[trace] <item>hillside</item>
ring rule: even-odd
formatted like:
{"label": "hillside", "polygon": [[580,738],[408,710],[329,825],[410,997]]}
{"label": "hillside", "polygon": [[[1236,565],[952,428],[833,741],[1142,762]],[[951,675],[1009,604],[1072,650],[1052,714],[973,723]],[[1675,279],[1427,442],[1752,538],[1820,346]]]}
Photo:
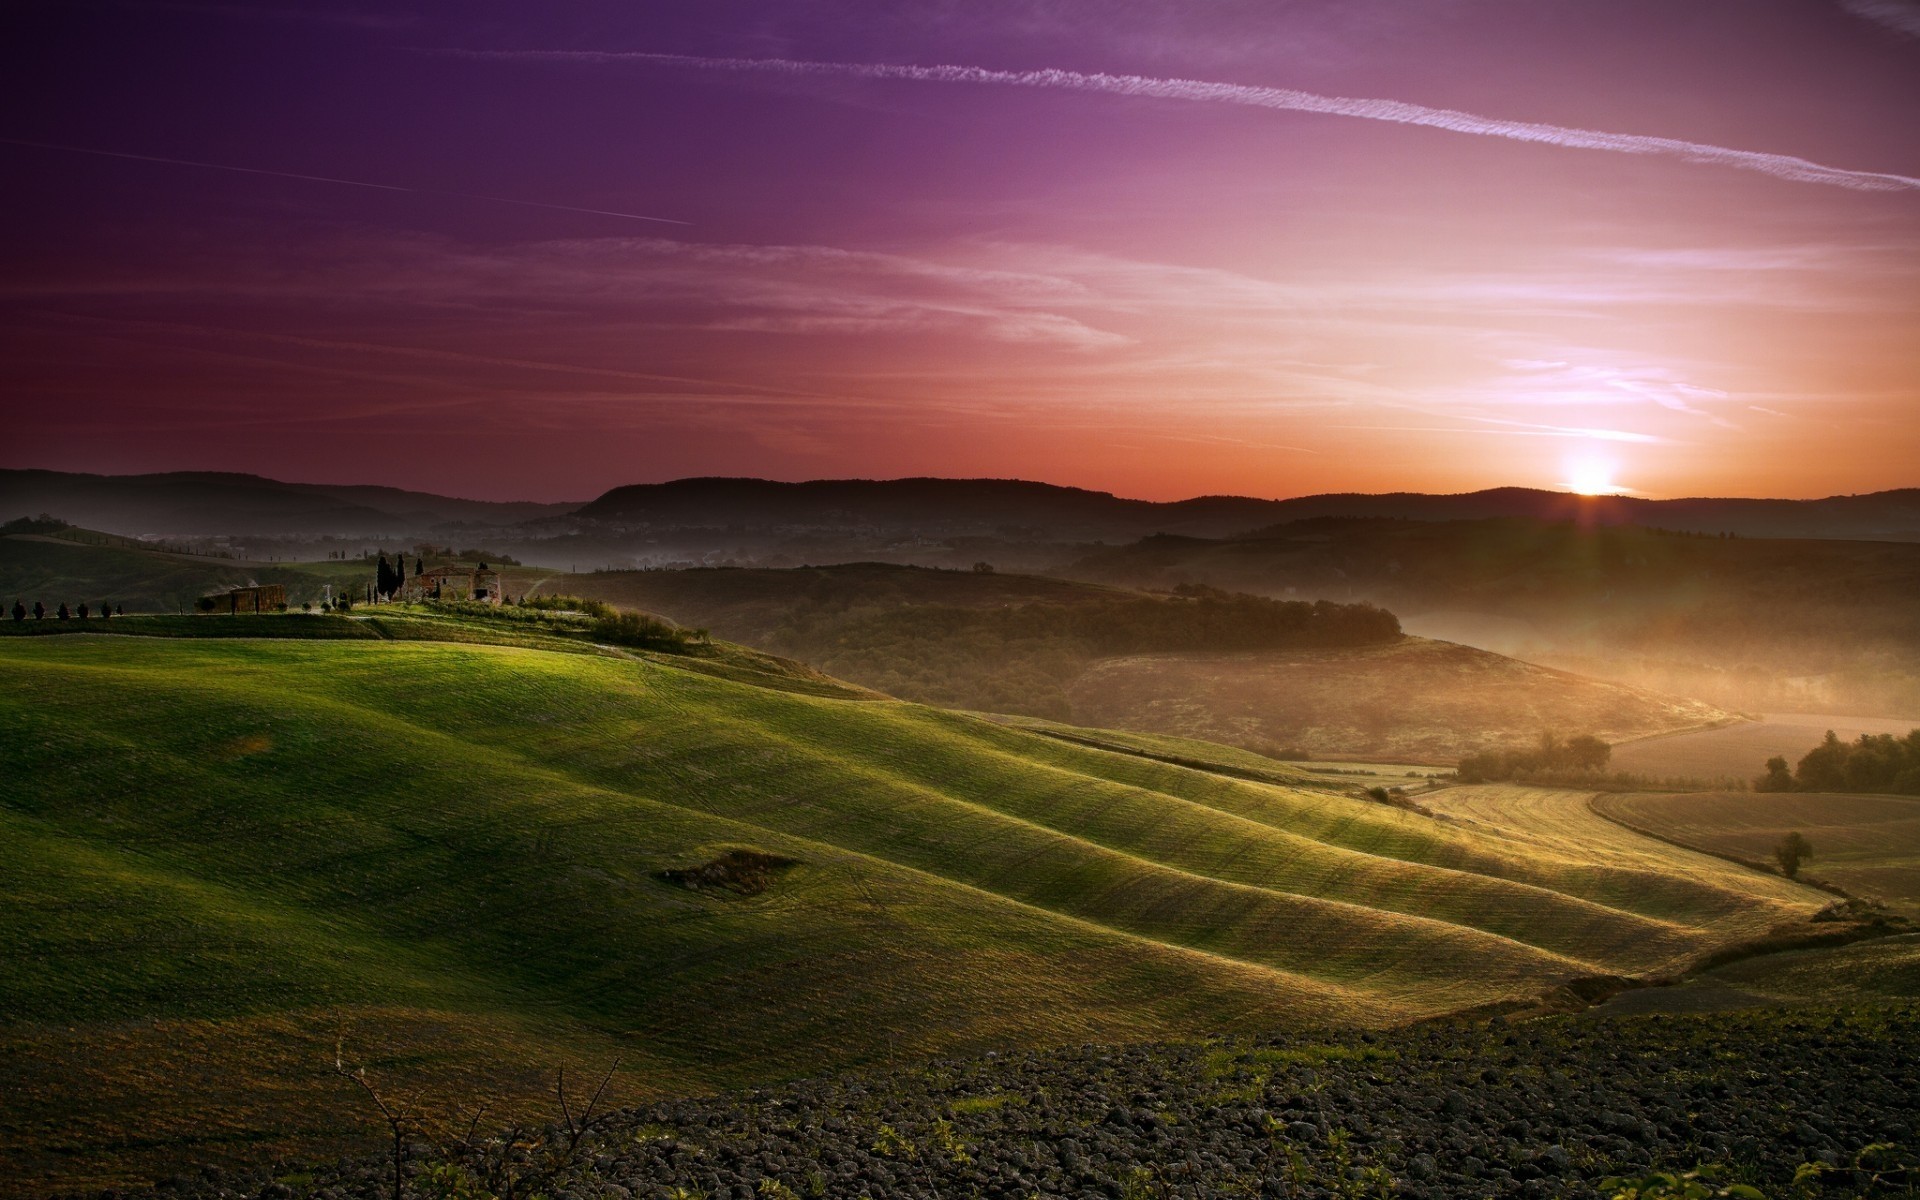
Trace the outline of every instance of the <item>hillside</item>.
{"label": "hillside", "polygon": [[1373,601],[1397,613],[1410,632],[1474,645],[1575,671],[1749,710],[1920,716],[1920,605],[1920,545],[1905,542],[1692,537],[1639,528],[1597,528],[1530,520],[1450,521],[1313,521],[1231,539],[1155,538],[1088,556],[1061,574],[1113,585],[1155,588],[1194,582],[1259,594]]}
{"label": "hillside", "polygon": [[245,474],[196,472],[117,476],[0,469],[0,519],[42,513],[117,534],[231,541],[258,557],[317,558],[316,542],[451,539],[550,567],[737,565],[785,566],[870,560],[965,568],[982,559],[1010,569],[1052,572],[1099,549],[1159,535],[1230,539],[1305,521],[1368,519],[1429,523],[1497,519],[1576,523],[1589,528],[1635,525],[1718,535],[1920,542],[1920,488],[1811,500],[1720,498],[1657,500],[1500,488],[1464,494],[1317,495],[1278,500],[1239,496],[1204,496],[1174,501],[1145,501],[1097,491],[1013,479],[771,480],[748,478],[695,478],[617,487],[586,503],[550,504],[469,500],[399,487],[291,483]]}
{"label": "hillside", "polygon": [[1203,630],[1187,645],[1145,645],[1098,639],[1060,615],[1138,605],[1197,614],[1215,597],[1155,595],[1031,576],[854,564],[830,569],[607,572],[550,579],[542,589],[572,592],[711,628],[721,636],[816,664],[830,673],[905,698],[943,706],[1198,738],[1266,751],[1298,748],[1314,755],[1449,764],[1473,749],[1530,742],[1543,730],[1592,732],[1613,740],[1671,731],[1729,719],[1711,706],[1539,667],[1469,647],[1385,635],[1354,644],[1318,645],[1303,641],[1257,646]]}
{"label": "hillside", "polygon": [[863,527],[936,536],[1028,533],[1063,542],[1164,533],[1221,536],[1289,522],[1325,518],[1375,518],[1434,521],[1522,518],[1552,521],[1577,520],[1590,525],[1641,525],[1710,533],[1730,531],[1744,536],[1862,538],[1920,541],[1920,488],[1813,500],[1714,498],[1653,500],[1622,496],[1585,496],[1520,488],[1500,488],[1455,495],[1406,493],[1317,495],[1278,500],[1214,495],[1170,502],[1134,501],[1103,492],[1016,480],[974,479],[823,480],[789,483],[758,479],[702,478],[616,488],[576,511],[582,519],[640,527],[793,528],[812,526]]}
{"label": "hillside", "polygon": [[499,633],[484,620],[395,613],[369,620],[291,615],[229,625],[253,637],[197,638],[239,618],[151,618],[153,636],[0,636],[1,712],[11,733],[0,746],[0,906],[11,934],[0,947],[0,1074],[0,1134],[16,1165],[2,1191],[123,1183],[182,1160],[328,1152],[365,1127],[349,1089],[328,1075],[335,1035],[391,1078],[443,1095],[502,1094],[496,1116],[530,1103],[544,1068],[624,1057],[621,1096],[702,1091],[837,1067],[969,1050],[1341,1024],[1373,1026],[1535,994],[1577,975],[1662,972],[1813,913],[1827,898],[1781,880],[1668,848],[1608,854],[1544,833],[1434,820],[1321,789],[1231,778],[835,688],[760,660],[630,654],[508,629],[520,646],[419,640]]}
{"label": "hillside", "polygon": [[1799,832],[1811,841],[1815,857],[1803,867],[1803,874],[1832,882],[1852,893],[1913,917],[1920,917],[1920,798],[1816,793],[1705,793],[1684,795],[1628,794],[1597,796],[1593,807],[1601,815],[1685,844],[1751,861],[1768,862],[1774,848],[1788,832]]}
{"label": "hillside", "polygon": [[121,476],[10,469],[0,471],[0,518],[49,513],[74,523],[130,536],[327,535],[396,537],[452,524],[505,525],[564,513],[578,506],[467,500],[393,487],[291,483],[240,473],[184,472]]}

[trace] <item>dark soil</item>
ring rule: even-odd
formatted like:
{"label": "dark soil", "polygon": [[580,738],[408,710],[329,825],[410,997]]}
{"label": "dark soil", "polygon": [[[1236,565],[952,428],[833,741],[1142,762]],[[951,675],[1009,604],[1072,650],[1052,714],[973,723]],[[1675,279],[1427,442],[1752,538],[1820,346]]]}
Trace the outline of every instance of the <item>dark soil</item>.
{"label": "dark soil", "polygon": [[[538,1189],[557,1200],[703,1196],[718,1200],[806,1197],[1106,1197],[1123,1200],[1157,1197],[1591,1197],[1607,1175],[1717,1162],[1770,1196],[1790,1194],[1796,1166],[1815,1159],[1845,1167],[1869,1143],[1896,1143],[1911,1163],[1920,1136],[1920,1009],[1764,1012],[1601,1020],[1579,1017],[1191,1045],[1099,1046],[931,1063],[921,1068],[824,1078],[712,1099],[669,1102],[617,1114]],[[312,1197],[365,1200],[384,1195],[387,1165],[375,1159],[343,1163],[286,1184],[227,1176],[181,1180],[157,1194],[176,1197]],[[1834,1195],[1871,1191],[1858,1178],[1828,1177]],[[495,1151],[465,1151],[463,1163],[478,1170]],[[1912,1195],[1911,1175],[1892,1194]]]}

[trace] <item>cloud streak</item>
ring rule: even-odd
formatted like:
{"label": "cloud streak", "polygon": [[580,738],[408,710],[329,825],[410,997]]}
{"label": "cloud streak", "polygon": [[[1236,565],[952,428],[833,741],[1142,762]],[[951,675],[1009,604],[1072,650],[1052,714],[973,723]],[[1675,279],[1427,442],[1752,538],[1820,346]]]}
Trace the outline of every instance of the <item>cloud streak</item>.
{"label": "cloud streak", "polygon": [[410,194],[434,195],[524,207],[685,226],[692,223],[683,220],[430,188],[411,187],[159,156],[0,137],[0,144],[77,154],[159,164],[189,167]]}
{"label": "cloud streak", "polygon": [[1056,69],[1010,71],[968,66],[873,64],[764,58],[725,58],[634,52],[512,50],[504,51],[450,50],[445,53],[469,58],[608,63],[649,63],[705,70],[1039,88],[1306,112],[1434,128],[1456,133],[1591,150],[1662,157],[1753,171],[1788,180],[1868,191],[1920,190],[1920,178],[1839,168],[1788,155],[1742,150],[1674,139],[1515,121],[1386,99],[1335,97],[1295,90],[1186,79],[1076,72]]}
{"label": "cloud streak", "polygon": [[1840,0],[1842,7],[1855,15],[1910,37],[1920,38],[1920,4],[1912,0]]}

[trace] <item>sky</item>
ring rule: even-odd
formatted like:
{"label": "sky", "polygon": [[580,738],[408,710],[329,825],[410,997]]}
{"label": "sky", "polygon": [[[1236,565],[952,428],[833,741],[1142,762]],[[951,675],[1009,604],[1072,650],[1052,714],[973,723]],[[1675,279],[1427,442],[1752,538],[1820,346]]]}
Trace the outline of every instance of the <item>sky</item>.
{"label": "sky", "polygon": [[1529,486],[1643,494],[1820,496],[1920,483],[1920,0],[691,0],[333,4],[326,0],[17,0],[0,14],[0,171],[8,219],[0,225],[0,466],[107,472],[228,469],[303,481],[377,483],[490,499],[583,500],[618,485],[709,474],[788,478],[1015,476],[1151,498]]}

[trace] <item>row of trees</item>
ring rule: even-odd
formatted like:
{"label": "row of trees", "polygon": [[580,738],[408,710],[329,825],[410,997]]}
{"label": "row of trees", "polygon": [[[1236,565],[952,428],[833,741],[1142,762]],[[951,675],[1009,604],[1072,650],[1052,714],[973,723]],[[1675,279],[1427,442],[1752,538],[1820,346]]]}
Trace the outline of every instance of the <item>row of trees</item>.
{"label": "row of trees", "polygon": [[[71,609],[66,603],[60,603],[53,615],[59,620],[77,619],[85,620],[94,615],[104,619],[116,615],[115,606],[108,602],[103,601],[96,611],[83,602]],[[30,610],[20,600],[16,600],[10,611],[13,622],[23,622],[29,615],[36,620],[45,619],[49,614],[42,601],[36,600]],[[118,609],[119,615],[125,615],[123,606]]]}
{"label": "row of trees", "polygon": [[1545,780],[1549,777],[1598,773],[1606,767],[1610,759],[1612,745],[1592,735],[1580,735],[1562,741],[1556,733],[1544,732],[1535,747],[1522,749],[1490,750],[1467,756],[1459,762],[1456,773],[1462,783],[1526,780]]}
{"label": "row of trees", "polygon": [[1920,729],[1914,729],[1902,738],[1891,734],[1862,735],[1852,743],[1843,742],[1830,729],[1821,744],[1803,756],[1790,773],[1786,758],[1778,755],[1766,761],[1766,773],[1754,780],[1755,791],[1873,792],[1920,796]]}

